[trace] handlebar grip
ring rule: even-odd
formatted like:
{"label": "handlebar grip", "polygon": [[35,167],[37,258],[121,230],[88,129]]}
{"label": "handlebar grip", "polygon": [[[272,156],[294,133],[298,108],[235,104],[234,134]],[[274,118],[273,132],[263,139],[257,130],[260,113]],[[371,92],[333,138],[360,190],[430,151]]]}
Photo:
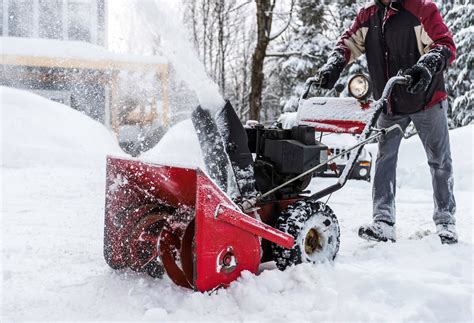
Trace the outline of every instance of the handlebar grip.
{"label": "handlebar grip", "polygon": [[405,79],[406,80],[402,83],[400,84],[407,84],[407,85],[411,83],[412,81],[412,76],[410,75],[403,75]]}
{"label": "handlebar grip", "polygon": [[322,80],[319,75],[315,75],[315,76],[308,78],[305,83],[305,88],[302,95],[301,95],[300,99],[306,99],[311,89],[311,86],[315,83],[320,83],[321,85]]}

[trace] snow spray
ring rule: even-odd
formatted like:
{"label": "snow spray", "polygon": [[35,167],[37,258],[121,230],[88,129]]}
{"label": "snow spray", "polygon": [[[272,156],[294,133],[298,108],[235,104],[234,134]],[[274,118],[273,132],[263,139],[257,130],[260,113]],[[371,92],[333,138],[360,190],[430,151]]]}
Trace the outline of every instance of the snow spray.
{"label": "snow spray", "polygon": [[163,0],[157,0],[153,1],[135,1],[136,11],[138,16],[136,21],[140,21],[147,32],[161,39],[161,49],[163,53],[170,61],[180,77],[195,93],[202,107],[211,110],[212,114],[224,105],[224,100],[220,94],[217,84],[210,79],[207,75],[204,67],[199,59],[193,46],[189,40],[189,36],[181,20],[181,15],[178,9],[172,6],[169,1]]}

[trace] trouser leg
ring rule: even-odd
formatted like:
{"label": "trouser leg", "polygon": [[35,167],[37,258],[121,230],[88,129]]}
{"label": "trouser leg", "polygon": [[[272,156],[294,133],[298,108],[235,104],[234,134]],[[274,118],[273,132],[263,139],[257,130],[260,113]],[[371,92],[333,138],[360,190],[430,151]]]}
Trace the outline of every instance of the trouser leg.
{"label": "trouser leg", "polygon": [[456,206],[453,190],[453,177],[452,162],[450,150],[449,134],[447,122],[447,113],[446,102],[444,102],[427,110],[419,112],[410,116],[414,123],[424,147],[431,173],[432,179],[434,206],[434,210],[433,219],[436,224],[455,224],[455,219],[454,217]]}
{"label": "trouser leg", "polygon": [[[380,221],[395,224],[395,205],[396,183],[396,169],[398,152],[402,135],[399,131],[394,130],[380,139],[378,145],[378,153],[375,166],[375,173],[373,181],[373,188],[372,192],[373,204],[373,218],[374,222]],[[403,115],[389,115],[381,114],[377,123],[377,128],[386,128],[398,123],[404,131],[410,122],[409,116]]]}

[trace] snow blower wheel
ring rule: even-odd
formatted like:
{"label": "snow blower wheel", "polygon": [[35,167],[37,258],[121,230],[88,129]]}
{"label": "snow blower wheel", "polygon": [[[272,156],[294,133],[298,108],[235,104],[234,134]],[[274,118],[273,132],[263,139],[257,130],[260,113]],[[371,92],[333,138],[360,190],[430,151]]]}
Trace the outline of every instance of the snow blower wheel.
{"label": "snow blower wheel", "polygon": [[294,237],[295,243],[291,249],[286,249],[273,243],[273,256],[277,266],[281,271],[292,265],[303,263],[320,263],[328,260],[331,261],[335,259],[339,248],[340,240],[340,231],[338,222],[336,217],[332,210],[325,204],[320,202],[307,201],[301,200],[292,205],[278,218],[276,227],[283,232],[287,233]]}

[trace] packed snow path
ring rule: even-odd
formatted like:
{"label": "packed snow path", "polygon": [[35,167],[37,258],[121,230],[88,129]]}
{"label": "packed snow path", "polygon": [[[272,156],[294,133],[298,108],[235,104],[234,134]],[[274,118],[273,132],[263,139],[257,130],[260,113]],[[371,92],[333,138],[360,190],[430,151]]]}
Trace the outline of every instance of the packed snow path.
{"label": "packed snow path", "polygon": [[[40,106],[51,115],[26,129],[21,122],[16,128],[30,133],[16,139],[15,125],[2,122],[2,148],[15,152],[14,147],[20,147],[17,154],[2,155],[1,234],[2,265],[1,308],[0,321],[72,320],[77,321],[106,320],[153,320],[157,321],[236,320],[349,321],[472,321],[472,257],[473,253],[472,234],[473,197],[472,182],[472,126],[452,131],[457,205],[457,217],[460,242],[456,245],[441,245],[438,237],[432,233],[434,228],[431,218],[433,204],[429,184],[429,175],[419,140],[415,138],[403,143],[399,169],[399,188],[397,194],[397,243],[370,243],[357,238],[357,227],[371,219],[371,184],[366,182],[349,181],[346,187],[332,196],[329,203],[338,217],[341,227],[341,248],[335,263],[318,265],[299,265],[280,273],[271,263],[262,266],[262,272],[257,276],[246,273],[226,290],[222,289],[210,295],[198,293],[175,286],[169,279],[157,280],[128,271],[116,272],[109,268],[102,257],[105,183],[105,159],[97,158],[99,152],[86,150],[94,146],[74,146],[75,140],[97,140],[97,136],[108,137],[78,114],[70,120],[83,123],[83,131],[65,139],[62,130],[51,136],[43,136],[41,129],[47,125],[49,133],[56,129],[54,123],[64,125],[71,115],[61,117],[56,103],[46,108],[47,102],[43,99],[34,104],[34,98],[21,93],[32,102],[30,109]],[[85,164],[69,153],[70,146],[83,153]],[[335,179],[315,179],[313,187],[332,184]],[[114,151],[114,146],[104,139],[103,149]],[[5,118],[14,110],[3,109]],[[34,138],[41,138],[41,144],[35,143]],[[36,150],[29,146],[35,144]]]}

